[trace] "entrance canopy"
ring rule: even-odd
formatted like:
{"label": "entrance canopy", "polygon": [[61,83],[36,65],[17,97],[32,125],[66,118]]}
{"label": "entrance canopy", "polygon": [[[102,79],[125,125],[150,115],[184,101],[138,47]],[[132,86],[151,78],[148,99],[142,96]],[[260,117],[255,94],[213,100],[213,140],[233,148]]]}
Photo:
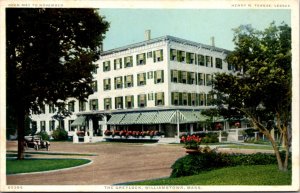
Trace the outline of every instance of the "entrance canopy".
{"label": "entrance canopy", "polygon": [[191,123],[202,122],[206,121],[207,118],[204,116],[198,111],[189,111],[169,110],[166,110],[162,111],[140,112],[133,112],[112,114],[111,118],[108,120],[107,124],[112,125],[123,125],[144,124],[168,124],[187,123]]}
{"label": "entrance canopy", "polygon": [[78,117],[71,123],[71,127],[82,126],[86,125],[85,124],[86,117],[84,116],[80,116]]}

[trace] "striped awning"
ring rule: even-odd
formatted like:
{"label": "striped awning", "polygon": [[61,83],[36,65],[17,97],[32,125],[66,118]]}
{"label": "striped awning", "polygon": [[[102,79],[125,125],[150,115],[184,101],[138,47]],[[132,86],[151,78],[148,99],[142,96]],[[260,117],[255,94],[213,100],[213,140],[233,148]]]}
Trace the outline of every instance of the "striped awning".
{"label": "striped awning", "polygon": [[205,122],[210,118],[208,117],[204,115],[203,116],[201,112],[195,112],[195,116],[197,117],[199,122]]}
{"label": "striped awning", "polygon": [[78,117],[71,123],[71,127],[82,126],[86,125],[85,124],[86,117],[84,116],[80,116]]}
{"label": "striped awning", "polygon": [[113,114],[109,120],[108,120],[107,124],[113,125],[117,125],[120,124],[120,123],[125,116],[125,114],[121,113],[123,114]]}
{"label": "striped awning", "polygon": [[153,124],[153,121],[157,115],[157,112],[144,112],[142,113],[141,113],[140,117],[136,120],[136,124]]}
{"label": "striped awning", "polygon": [[139,113],[129,113],[125,115],[125,116],[120,122],[121,125],[136,124],[136,122],[141,114]]}
{"label": "striped awning", "polygon": [[184,123],[190,123],[199,122],[199,118],[197,117],[195,112],[191,111],[181,111],[183,112],[179,112],[183,115],[183,120],[179,122]]}
{"label": "striped awning", "polygon": [[153,121],[154,124],[168,123],[172,123],[172,118],[175,116],[176,112],[177,111],[159,111],[157,114],[157,115]]}

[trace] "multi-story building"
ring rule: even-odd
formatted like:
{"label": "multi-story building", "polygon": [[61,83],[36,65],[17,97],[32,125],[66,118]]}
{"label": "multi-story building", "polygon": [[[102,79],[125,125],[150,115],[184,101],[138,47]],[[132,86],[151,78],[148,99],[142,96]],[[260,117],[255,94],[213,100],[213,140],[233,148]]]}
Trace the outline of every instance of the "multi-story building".
{"label": "multi-story building", "polygon": [[[166,137],[171,137],[178,136],[180,131],[195,131],[203,129],[201,110],[206,109],[211,107],[210,102],[213,96],[208,93],[212,88],[212,83],[213,73],[222,72],[230,73],[234,71],[233,67],[224,60],[229,51],[212,45],[206,45],[170,36],[167,36],[151,39],[149,33],[145,41],[102,52],[100,59],[97,63],[98,67],[94,74],[94,81],[92,85],[94,93],[90,95],[87,102],[70,99],[68,103],[68,110],[74,113],[65,119],[62,125],[71,135],[75,128],[80,129],[85,129],[92,135],[101,135],[105,129],[154,130],[158,130],[164,133]],[[55,111],[55,107],[47,105],[44,113],[37,115],[31,115],[38,130],[43,130],[50,132],[57,127],[58,123],[52,117]]]}

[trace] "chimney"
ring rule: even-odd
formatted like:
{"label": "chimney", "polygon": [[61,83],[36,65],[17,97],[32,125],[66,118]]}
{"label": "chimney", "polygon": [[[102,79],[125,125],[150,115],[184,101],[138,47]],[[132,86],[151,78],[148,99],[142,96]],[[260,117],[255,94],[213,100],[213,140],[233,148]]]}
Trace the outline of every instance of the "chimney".
{"label": "chimney", "polygon": [[210,38],[211,42],[211,46],[215,47],[215,37],[213,36]]}
{"label": "chimney", "polygon": [[100,48],[100,52],[103,52],[103,43],[100,43],[100,47],[99,50]]}
{"label": "chimney", "polygon": [[146,41],[151,39],[151,30],[146,30],[145,33],[145,39]]}

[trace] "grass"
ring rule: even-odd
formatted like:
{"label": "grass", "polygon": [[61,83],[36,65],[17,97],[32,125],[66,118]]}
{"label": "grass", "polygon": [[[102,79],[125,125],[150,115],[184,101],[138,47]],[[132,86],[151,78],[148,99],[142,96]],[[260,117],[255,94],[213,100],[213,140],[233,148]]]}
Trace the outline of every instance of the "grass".
{"label": "grass", "polygon": [[254,166],[242,166],[223,168],[201,173],[197,175],[177,178],[169,178],[130,183],[130,185],[291,185],[291,171],[286,172],[282,172],[277,169],[277,165],[256,165]]}
{"label": "grass", "polygon": [[66,168],[73,167],[89,163],[90,161],[91,160],[83,159],[29,159],[21,160],[11,159],[7,159],[6,162],[6,174],[12,174],[25,173],[36,172],[47,171]]}
{"label": "grass", "polygon": [[273,150],[272,146],[268,146],[260,145],[261,146],[253,145],[227,145],[229,146],[224,146],[221,148],[230,148],[245,149],[260,149],[269,150]]}

